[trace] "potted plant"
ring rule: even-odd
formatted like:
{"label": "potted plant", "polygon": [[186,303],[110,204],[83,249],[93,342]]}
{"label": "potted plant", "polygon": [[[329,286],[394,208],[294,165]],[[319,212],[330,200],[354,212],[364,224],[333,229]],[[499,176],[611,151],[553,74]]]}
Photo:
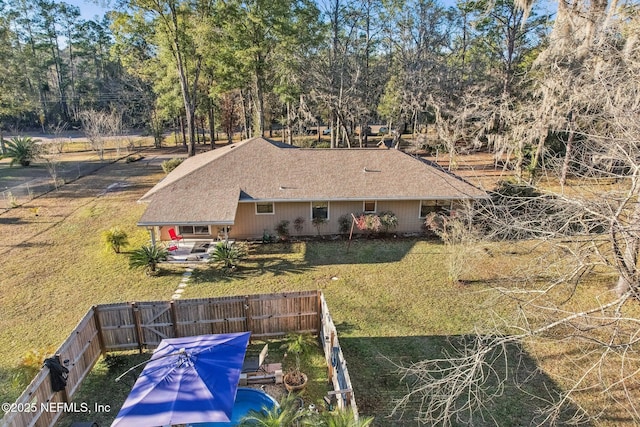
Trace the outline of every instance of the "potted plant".
{"label": "potted plant", "polygon": [[301,358],[307,356],[310,350],[315,344],[313,337],[309,334],[289,334],[286,341],[281,348],[285,349],[285,358],[290,354],[293,354],[295,358],[295,366],[292,368],[284,375],[283,380],[286,388],[289,392],[302,390],[305,387],[308,380],[307,375],[301,371]]}

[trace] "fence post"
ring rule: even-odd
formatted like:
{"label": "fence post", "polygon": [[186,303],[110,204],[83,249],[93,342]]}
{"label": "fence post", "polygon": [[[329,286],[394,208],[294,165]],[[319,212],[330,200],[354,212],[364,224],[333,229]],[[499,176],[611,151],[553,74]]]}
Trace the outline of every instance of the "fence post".
{"label": "fence post", "polygon": [[329,349],[330,350],[329,355],[329,359],[327,364],[328,366],[328,378],[329,384],[333,382],[334,369],[333,360],[334,351],[333,353],[335,335],[333,330],[332,329],[330,333],[329,344],[330,344]]}
{"label": "fence post", "polygon": [[178,328],[178,324],[177,311],[175,303],[176,302],[172,300],[171,302],[170,300],[171,315],[173,326],[174,336],[175,338],[179,338],[180,336]]}
{"label": "fence post", "polygon": [[252,341],[253,331],[253,324],[251,316],[251,303],[249,295],[246,295],[245,298],[245,306],[244,304],[245,309],[246,323],[246,327],[248,331],[252,332],[251,336],[250,337],[250,342]]}
{"label": "fence post", "polygon": [[318,289],[316,294],[317,304],[317,334],[319,337],[322,333],[322,329],[323,329],[322,325],[324,316],[323,310],[322,297],[322,292]]}
{"label": "fence post", "polygon": [[94,323],[97,330],[97,334],[102,356],[106,355],[106,348],[103,333],[102,327],[99,315],[99,307],[95,305],[92,307],[93,313]]}
{"label": "fence post", "polygon": [[139,309],[135,302],[131,303],[136,333],[137,335],[139,352],[142,353],[143,351],[143,333],[141,323],[141,317]]}

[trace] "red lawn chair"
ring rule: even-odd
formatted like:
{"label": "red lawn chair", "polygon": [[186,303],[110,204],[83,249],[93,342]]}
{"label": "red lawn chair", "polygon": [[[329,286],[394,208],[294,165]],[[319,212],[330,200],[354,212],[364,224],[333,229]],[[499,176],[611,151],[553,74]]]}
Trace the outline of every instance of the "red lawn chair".
{"label": "red lawn chair", "polygon": [[168,230],[171,240],[176,242],[179,246],[179,241],[183,239],[183,236],[177,234],[174,228],[171,228]]}

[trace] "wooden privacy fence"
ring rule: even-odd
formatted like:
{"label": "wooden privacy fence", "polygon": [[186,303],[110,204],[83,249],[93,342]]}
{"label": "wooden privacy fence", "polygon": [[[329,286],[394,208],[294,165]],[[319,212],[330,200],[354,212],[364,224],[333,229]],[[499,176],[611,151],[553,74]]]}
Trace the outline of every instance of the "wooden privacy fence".
{"label": "wooden privacy fence", "polygon": [[357,420],[358,414],[357,407],[347,366],[346,361],[338,341],[337,332],[328,308],[324,295],[320,292],[319,296],[321,308],[321,318],[319,335],[323,348],[328,369],[328,376],[334,390],[330,394],[336,396],[337,405],[339,409],[346,409],[349,405],[355,414]]}
{"label": "wooden privacy fence", "polygon": [[62,361],[68,361],[69,374],[66,389],[60,392],[52,392],[48,367],[44,366],[0,422],[2,427],[49,427],[54,425],[60,416],[72,406],[71,400],[86,376],[102,354],[112,351],[153,349],[165,338],[252,331],[252,338],[266,338],[283,336],[291,332],[318,334],[323,345],[330,379],[340,409],[350,405],[357,416],[357,410],[345,361],[337,341],[337,335],[323,295],[318,291],[298,292],[170,301],[105,304],[92,307],[57,351]]}

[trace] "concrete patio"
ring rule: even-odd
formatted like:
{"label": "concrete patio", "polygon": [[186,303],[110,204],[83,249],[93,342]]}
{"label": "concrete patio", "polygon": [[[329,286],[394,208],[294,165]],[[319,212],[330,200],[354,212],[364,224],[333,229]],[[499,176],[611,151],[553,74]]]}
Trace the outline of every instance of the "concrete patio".
{"label": "concrete patio", "polygon": [[206,262],[210,259],[210,252],[214,250],[216,244],[222,242],[218,240],[182,240],[177,243],[175,242],[169,242],[168,247],[169,255],[166,262],[173,263],[183,263]]}

